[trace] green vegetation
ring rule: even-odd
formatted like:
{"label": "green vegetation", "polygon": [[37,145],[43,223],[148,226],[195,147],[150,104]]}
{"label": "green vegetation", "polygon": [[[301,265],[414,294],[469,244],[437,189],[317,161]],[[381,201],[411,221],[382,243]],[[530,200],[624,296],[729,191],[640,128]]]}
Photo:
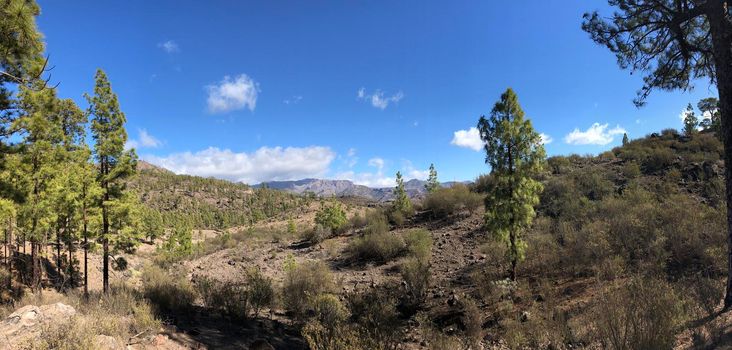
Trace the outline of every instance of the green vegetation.
{"label": "green vegetation", "polygon": [[434,166],[434,164],[430,164],[428,178],[425,185],[424,185],[427,192],[430,193],[434,192],[440,188],[440,184],[437,177],[437,172]]}
{"label": "green vegetation", "polygon": [[[724,159],[727,164],[732,164],[732,122],[732,87],[732,56],[729,51],[732,44],[732,28],[729,21],[729,5],[726,1],[678,2],[671,6],[664,2],[648,1],[613,0],[608,3],[618,10],[608,19],[595,12],[585,14],[582,27],[596,43],[608,48],[616,57],[620,68],[644,72],[643,84],[635,101],[638,106],[643,105],[653,89],[670,90],[690,90],[697,79],[706,78],[717,87],[720,103],[716,104],[711,101],[705,101],[700,108],[710,112],[718,106],[720,124],[719,137],[724,143]],[[732,172],[725,175],[727,211],[727,234],[732,238]],[[728,269],[725,302],[725,310],[732,308],[732,269]],[[732,266],[732,254],[728,254],[728,266]],[[728,250],[732,249],[732,239],[727,239]],[[712,112],[713,119],[716,113]]]}
{"label": "green vegetation", "polygon": [[471,214],[480,207],[484,199],[483,195],[471,191],[466,185],[460,184],[456,184],[449,188],[442,188],[428,194],[424,202],[424,209],[429,211],[434,218],[447,218],[451,216],[465,212]]}
{"label": "green vegetation", "polygon": [[517,263],[524,258],[526,245],[521,236],[522,231],[529,227],[534,216],[534,205],[538,204],[540,192],[544,186],[533,178],[542,171],[545,157],[544,149],[541,143],[541,136],[534,130],[530,121],[524,119],[524,113],[513,90],[509,89],[501,95],[501,99],[496,103],[489,118],[481,117],[478,123],[481,138],[485,143],[486,161],[490,166],[494,185],[489,189],[486,201],[485,227],[494,235],[509,246],[509,257],[511,262],[510,279],[515,280]]}
{"label": "green vegetation", "polygon": [[405,188],[404,181],[401,172],[396,172],[396,185],[393,191],[394,199],[389,214],[390,220],[398,226],[403,225],[406,218],[413,214],[413,207]]}
{"label": "green vegetation", "polygon": [[348,223],[345,212],[339,202],[333,200],[328,203],[323,202],[315,217],[315,224],[320,226],[328,230],[333,233],[337,233],[339,231]]}
{"label": "green vegetation", "polygon": [[248,226],[267,219],[292,216],[306,208],[313,199],[266,188],[252,188],[246,184],[234,183],[224,180],[183,175],[176,175],[168,171],[156,168],[140,169],[140,175],[130,181],[129,186],[142,195],[141,200],[145,206],[160,213],[164,227],[172,227],[181,222],[187,222],[194,228],[222,229],[238,226]]}

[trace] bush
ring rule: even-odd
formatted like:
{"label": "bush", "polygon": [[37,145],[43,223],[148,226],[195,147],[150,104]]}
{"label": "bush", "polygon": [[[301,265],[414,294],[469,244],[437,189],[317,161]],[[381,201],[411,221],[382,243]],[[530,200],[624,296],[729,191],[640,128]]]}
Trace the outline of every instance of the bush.
{"label": "bush", "polygon": [[471,190],[478,193],[487,193],[494,185],[492,176],[489,174],[482,174],[477,177],[472,184],[469,185]]}
{"label": "bush", "polygon": [[393,210],[393,209],[388,212],[389,221],[394,224],[394,225],[399,227],[403,226],[406,222],[407,218],[407,213],[406,215],[403,211],[397,210]]}
{"label": "bush", "polygon": [[359,336],[361,345],[360,349],[394,349],[401,339],[399,331],[401,324],[399,314],[397,310],[395,297],[385,291],[378,289],[370,289],[359,293],[351,293],[346,295],[346,303],[350,312],[352,321],[359,331]]}
{"label": "bush", "polygon": [[231,282],[224,282],[204,277],[200,277],[195,282],[195,287],[198,293],[201,297],[205,306],[213,310],[222,312],[230,317],[237,319],[247,319],[250,306],[249,303],[249,293],[245,285]]}
{"label": "bush", "polygon": [[425,300],[427,293],[430,280],[430,269],[429,262],[415,258],[410,258],[401,263],[400,271],[402,278],[405,283],[406,292],[403,302],[406,307],[413,310],[419,307]]}
{"label": "bush", "polygon": [[370,212],[366,218],[366,224],[363,231],[363,235],[368,235],[380,233],[384,233],[389,231],[389,227],[388,220],[384,213],[380,211],[374,211]]}
{"label": "bush", "polygon": [[271,279],[261,274],[261,272],[257,269],[253,269],[248,276],[248,294],[251,305],[254,310],[255,316],[259,316],[259,311],[265,308],[271,308],[275,297],[275,293]]}
{"label": "bush", "polygon": [[341,229],[345,227],[348,222],[345,212],[339,202],[334,200],[329,203],[322,203],[320,208],[315,216],[315,224],[327,229],[334,233],[338,233]]}
{"label": "bush", "polygon": [[601,295],[595,311],[595,326],[601,342],[605,347],[615,349],[670,349],[674,347],[676,330],[682,321],[682,309],[679,296],[665,282],[653,280],[648,278],[635,278],[628,285]]}
{"label": "bush", "polygon": [[285,309],[292,313],[295,317],[300,318],[305,315],[306,311],[312,308],[312,304],[315,298],[319,295],[325,293],[333,292],[335,288],[335,284],[334,279],[327,266],[323,261],[307,261],[301,265],[295,266],[287,271],[285,277],[282,289],[282,296]]}
{"label": "bush", "polygon": [[360,237],[353,239],[346,248],[346,252],[352,261],[357,261],[364,262],[368,261],[381,262],[386,262],[395,258],[404,253],[406,246],[402,237],[388,232],[379,232],[381,233],[366,234]]}
{"label": "bush", "polygon": [[623,165],[622,172],[623,176],[628,179],[634,179],[640,176],[641,174],[641,170],[639,164],[634,161],[628,161]]}
{"label": "bush", "polygon": [[316,225],[315,227],[309,230],[304,231],[302,236],[302,240],[303,239],[311,244],[318,244],[331,237],[332,233],[331,229],[325,227],[320,225]]}
{"label": "bush", "polygon": [[181,276],[177,276],[154,265],[150,265],[145,268],[142,275],[142,281],[144,294],[152,303],[156,308],[158,312],[167,314],[184,313],[189,311],[195,298],[195,292],[188,280]]}
{"label": "bush", "polygon": [[675,158],[674,154],[672,150],[668,148],[657,148],[650,150],[650,152],[643,162],[644,169],[646,174],[653,174],[669,167],[673,162]]}
{"label": "bush", "polygon": [[481,204],[483,200],[483,196],[477,193],[471,192],[468,187],[462,184],[457,184],[449,188],[442,188],[429,194],[425,201],[425,209],[429,210],[434,217],[443,218],[458,214],[463,211],[467,211],[473,213]]}
{"label": "bush", "polygon": [[552,157],[548,157],[547,161],[549,168],[553,174],[563,174],[567,172],[570,168],[571,164],[570,160],[566,157],[562,156],[556,156]]}
{"label": "bush", "polygon": [[432,243],[432,237],[428,230],[421,229],[413,229],[408,231],[403,235],[405,244],[410,254],[419,260],[428,262],[431,255]]}

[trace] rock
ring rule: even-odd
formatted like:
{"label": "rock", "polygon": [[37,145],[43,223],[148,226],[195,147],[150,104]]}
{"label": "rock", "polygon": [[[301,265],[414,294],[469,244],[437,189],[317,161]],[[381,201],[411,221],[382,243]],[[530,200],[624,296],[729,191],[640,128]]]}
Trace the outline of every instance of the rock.
{"label": "rock", "polygon": [[75,308],[62,303],[53,304],[40,306],[30,305],[22,307],[11,314],[0,323],[0,339],[7,340],[0,345],[0,349],[10,349],[15,345],[25,342],[40,335],[42,327],[49,324],[55,324],[67,320],[76,314]]}
{"label": "rock", "polygon": [[115,350],[124,350],[127,348],[122,344],[115,338],[111,336],[103,335],[96,335],[95,338],[95,344],[98,349]]}
{"label": "rock", "polygon": [[457,295],[453,294],[448,298],[447,303],[450,306],[454,306],[458,304],[459,299]]}
{"label": "rock", "polygon": [[530,317],[530,313],[526,311],[522,311],[519,318],[521,322],[526,322],[528,321]]}

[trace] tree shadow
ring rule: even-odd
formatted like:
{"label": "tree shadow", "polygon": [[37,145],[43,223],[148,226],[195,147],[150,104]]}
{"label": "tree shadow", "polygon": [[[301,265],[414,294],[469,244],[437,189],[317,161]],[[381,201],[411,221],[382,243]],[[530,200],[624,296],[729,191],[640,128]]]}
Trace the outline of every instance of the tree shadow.
{"label": "tree shadow", "polygon": [[176,327],[178,331],[166,331],[167,335],[175,341],[191,348],[197,348],[204,347],[214,349],[248,349],[256,342],[266,341],[276,349],[290,349],[297,350],[309,348],[296,327],[271,318],[261,317],[254,317],[244,320],[228,318],[206,307],[195,306],[189,312],[176,314],[169,320]]}

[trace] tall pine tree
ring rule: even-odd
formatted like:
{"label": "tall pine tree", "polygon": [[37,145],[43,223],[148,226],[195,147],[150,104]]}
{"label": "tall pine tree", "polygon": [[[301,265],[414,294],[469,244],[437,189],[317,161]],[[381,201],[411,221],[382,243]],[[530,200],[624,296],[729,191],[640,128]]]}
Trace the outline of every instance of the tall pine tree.
{"label": "tall pine tree", "polygon": [[438,189],[439,189],[440,184],[437,177],[437,172],[434,166],[434,164],[431,164],[429,168],[429,173],[427,181],[425,185],[424,185],[427,192],[430,193],[434,192]]}
{"label": "tall pine tree", "polygon": [[510,279],[515,280],[517,263],[523,259],[526,245],[521,238],[522,231],[530,225],[535,214],[534,207],[539,202],[539,195],[544,187],[533,177],[543,170],[545,154],[540,135],[534,130],[530,121],[524,118],[524,113],[513,90],[509,88],[502,94],[500,99],[492,109],[490,117],[481,116],[478,123],[481,139],[485,142],[486,163],[490,165],[492,182],[486,198],[485,226],[501,241],[507,244],[511,264]]}
{"label": "tall pine tree", "polygon": [[393,191],[394,196],[394,200],[392,210],[401,214],[406,215],[410,215],[412,212],[412,204],[410,200],[406,191],[403,178],[401,172],[398,171],[396,174],[396,185]]}
{"label": "tall pine tree", "polygon": [[124,125],[127,119],[120,108],[117,96],[112,90],[111,85],[104,71],[98,69],[95,76],[95,86],[93,95],[85,95],[89,103],[88,113],[91,117],[91,131],[95,142],[94,151],[99,171],[97,179],[102,190],[101,206],[102,224],[99,238],[103,248],[103,289],[106,294],[109,290],[110,241],[118,242],[116,235],[127,234],[125,226],[130,218],[126,207],[127,193],[124,180],[134,174],[136,166],[136,156],[133,150],[126,151],[124,146],[127,140],[127,135]]}
{"label": "tall pine tree", "polygon": [[699,125],[699,121],[694,112],[692,105],[689,103],[684,113],[684,120],[683,118],[684,127],[683,131],[686,136],[691,136],[697,133],[697,129]]}

